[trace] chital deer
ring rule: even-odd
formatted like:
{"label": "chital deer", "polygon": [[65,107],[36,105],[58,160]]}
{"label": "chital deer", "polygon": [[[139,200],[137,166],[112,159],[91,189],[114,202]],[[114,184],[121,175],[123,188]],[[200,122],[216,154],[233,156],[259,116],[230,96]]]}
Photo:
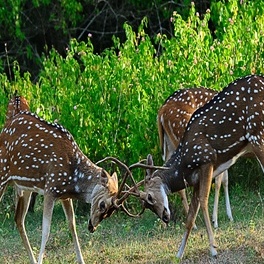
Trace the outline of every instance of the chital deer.
{"label": "chital deer", "polygon": [[[214,97],[218,93],[212,90],[202,87],[198,88],[184,89],[176,91],[166,99],[164,103],[159,110],[157,120],[161,151],[162,151],[162,158],[166,163],[178,146],[183,136],[189,121],[193,113]],[[228,216],[231,221],[233,220],[230,203],[228,189],[228,172],[226,171],[215,178],[215,194],[213,214],[212,220],[215,228],[218,228],[218,206],[221,183],[223,183],[226,203],[226,211]],[[189,207],[187,201],[185,189],[179,191],[186,214],[187,216]]]}
{"label": "chital deer", "polygon": [[[239,157],[251,152],[258,160],[264,172],[264,77],[253,75],[236,80],[226,87],[210,101],[194,113],[189,122],[184,136],[177,149],[164,166],[168,168],[167,170],[160,170],[150,171],[145,183],[145,191],[140,193],[141,199],[145,202],[146,206],[152,209],[163,221],[168,222],[170,218],[167,195],[172,192],[176,192],[189,186],[193,186],[193,194],[186,222],[186,231],[183,237],[177,256],[182,259],[189,235],[193,227],[200,205],[202,210],[206,226],[212,257],[217,255],[215,240],[208,212],[208,200],[212,179],[233,165]],[[149,164],[153,163],[149,155]]]}
{"label": "chital deer", "polygon": [[84,155],[71,135],[65,128],[60,125],[47,122],[32,113],[27,111],[18,113],[4,127],[0,135],[0,201],[8,185],[15,185],[20,190],[19,197],[16,209],[15,220],[17,226],[21,237],[30,259],[30,263],[36,263],[27,235],[24,224],[32,191],[44,195],[44,203],[42,227],[42,238],[39,256],[38,263],[42,263],[46,243],[49,237],[52,214],[55,201],[60,200],[69,223],[69,228],[71,232],[75,248],[78,263],[84,263],[76,231],[76,227],[72,199],[79,199],[91,204],[91,218],[89,222],[89,228],[92,232],[100,221],[108,215],[108,207],[112,206],[113,198],[116,194],[118,189],[117,175],[115,173],[111,176],[103,169],[94,164]]}

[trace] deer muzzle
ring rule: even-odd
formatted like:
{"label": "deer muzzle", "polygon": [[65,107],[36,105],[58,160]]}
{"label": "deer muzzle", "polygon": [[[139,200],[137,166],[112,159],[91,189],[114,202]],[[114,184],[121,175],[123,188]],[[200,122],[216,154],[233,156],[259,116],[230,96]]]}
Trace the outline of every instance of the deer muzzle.
{"label": "deer muzzle", "polygon": [[170,214],[166,208],[164,208],[162,216],[162,218],[161,218],[164,223],[168,224],[170,220]]}
{"label": "deer muzzle", "polygon": [[96,227],[94,227],[91,221],[91,218],[88,223],[88,228],[89,232],[93,233],[96,229]]}

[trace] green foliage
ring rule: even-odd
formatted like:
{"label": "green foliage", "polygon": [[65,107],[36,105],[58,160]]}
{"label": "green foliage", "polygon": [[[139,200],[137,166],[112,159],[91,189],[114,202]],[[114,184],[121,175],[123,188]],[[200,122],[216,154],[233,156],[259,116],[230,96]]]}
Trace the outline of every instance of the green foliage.
{"label": "green foliage", "polygon": [[[216,1],[212,2],[212,12],[208,10],[204,16],[200,17],[192,4],[187,20],[185,20],[175,11],[171,19],[175,35],[170,39],[164,35],[158,34],[154,42],[144,31],[148,26],[147,19],[143,19],[136,33],[129,24],[124,24],[126,35],[126,40],[123,44],[118,38],[113,38],[113,48],[105,50],[101,55],[93,53],[94,48],[89,37],[85,43],[72,39],[64,58],[54,49],[42,58],[42,69],[38,82],[32,83],[28,73],[21,76],[18,64],[14,65],[15,76],[14,81],[8,81],[5,75],[0,75],[0,86],[11,95],[17,90],[28,99],[32,110],[49,121],[56,120],[67,128],[73,135],[83,151],[94,161],[109,155],[113,155],[130,164],[146,157],[148,153],[152,153],[157,164],[161,164],[156,123],[156,115],[159,108],[167,96],[177,89],[203,85],[214,89],[219,90],[236,78],[252,73],[263,73],[263,43],[264,3],[251,1],[228,1],[228,8],[221,2]],[[2,103],[1,110],[1,125],[3,126],[7,102],[6,94],[1,90],[0,95]],[[213,37],[208,26],[209,19],[219,19],[219,26],[216,30],[217,39]]]}
{"label": "green foliage", "polygon": [[[217,10],[213,2],[212,6],[215,12],[211,14],[209,9],[202,20],[195,11],[193,4],[187,22],[185,22],[179,14],[174,13],[172,19],[174,22],[175,34],[175,38],[167,41],[166,36],[162,36],[161,40],[166,51],[164,66],[177,73],[176,78],[172,73],[171,76],[185,85],[200,85],[209,86],[219,89],[234,79],[247,74],[256,72],[259,73],[263,72],[263,34],[262,25],[264,17],[262,12],[263,4],[260,5],[254,4],[251,0],[242,4],[234,15],[230,17],[229,12],[222,12],[221,20],[225,25],[221,24],[217,30],[219,37],[214,40],[208,28],[208,22],[210,18],[214,18],[219,19]],[[238,5],[237,1],[229,1],[229,5],[233,4],[234,6]],[[216,4],[220,5],[219,0]],[[224,28],[224,32],[220,30]]]}
{"label": "green foliage", "polygon": [[25,29],[25,25],[27,22],[24,18],[29,12],[29,7],[38,12],[38,8],[46,9],[50,11],[49,21],[56,21],[54,24],[57,29],[67,30],[69,25],[76,26],[76,24],[81,18],[80,14],[82,11],[82,5],[80,1],[70,1],[64,0],[57,4],[52,1],[48,0],[36,0],[32,1],[20,0],[15,0],[13,1],[7,1],[3,2],[0,6],[0,19],[2,31],[2,33],[0,36],[3,40],[3,33],[9,35],[9,36],[13,35],[20,40],[24,39],[26,34]]}

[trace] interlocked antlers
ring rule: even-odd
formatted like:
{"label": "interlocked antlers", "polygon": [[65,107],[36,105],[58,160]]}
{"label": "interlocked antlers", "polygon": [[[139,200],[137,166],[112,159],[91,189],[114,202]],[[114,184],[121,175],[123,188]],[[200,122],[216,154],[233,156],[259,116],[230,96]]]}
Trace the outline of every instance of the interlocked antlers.
{"label": "interlocked antlers", "polygon": [[[125,171],[122,178],[122,181],[118,190],[118,192],[112,199],[112,205],[105,214],[105,218],[111,216],[116,210],[120,209],[125,212],[128,216],[133,217],[139,217],[143,213],[145,209],[145,205],[144,200],[142,197],[145,193],[140,191],[140,187],[145,183],[145,179],[138,182],[136,182],[134,178],[132,173],[132,169],[139,168],[150,170],[154,170],[159,169],[164,170],[168,169],[166,167],[154,166],[149,165],[142,163],[147,161],[146,160],[142,160],[129,166],[129,167],[125,164],[116,158],[112,157],[107,157],[95,163],[97,164],[108,161],[114,162],[116,164]],[[131,195],[140,198],[142,209],[139,213],[135,214],[131,213],[125,206],[125,202],[129,197]],[[132,180],[133,185],[131,188],[127,183],[128,177]]]}

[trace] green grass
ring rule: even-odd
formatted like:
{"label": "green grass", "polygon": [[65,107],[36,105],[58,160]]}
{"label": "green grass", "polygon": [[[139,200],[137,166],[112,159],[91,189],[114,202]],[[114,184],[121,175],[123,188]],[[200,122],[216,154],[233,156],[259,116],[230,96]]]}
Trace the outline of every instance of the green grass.
{"label": "green grass", "polygon": [[[166,263],[177,263],[175,258],[184,230],[184,218],[181,205],[177,204],[178,213],[175,222],[171,222],[167,228],[156,217],[153,213],[148,210],[140,218],[134,219],[128,217],[121,212],[116,213],[110,218],[103,221],[95,233],[89,234],[87,227],[87,217],[77,211],[77,229],[84,257],[86,263]],[[218,246],[218,259],[212,259],[209,254],[207,235],[200,212],[197,221],[198,230],[191,233],[182,263],[264,263],[264,219],[263,196],[258,192],[248,191],[238,188],[231,190],[231,203],[233,211],[234,221],[230,223],[225,213],[224,197],[222,195],[219,207],[219,228],[214,232]],[[44,263],[77,263],[71,239],[61,206],[57,204],[55,208],[51,229],[50,239],[47,244]],[[11,208],[9,218],[6,218],[7,210],[2,207],[6,204],[5,200],[1,203],[0,226],[0,263],[15,263],[20,264],[29,262],[28,257],[15,226]],[[28,213],[26,225],[30,241],[36,256],[38,255],[41,237],[42,199],[38,199],[35,213]],[[212,213],[213,195],[210,196],[210,211]]]}

